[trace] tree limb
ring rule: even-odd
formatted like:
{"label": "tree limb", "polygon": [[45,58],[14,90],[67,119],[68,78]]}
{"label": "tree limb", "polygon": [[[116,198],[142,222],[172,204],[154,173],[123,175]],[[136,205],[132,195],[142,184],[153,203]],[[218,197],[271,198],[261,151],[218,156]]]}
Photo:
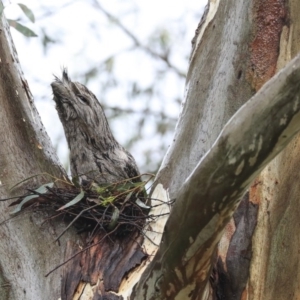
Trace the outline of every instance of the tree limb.
{"label": "tree limb", "polygon": [[167,66],[175,72],[181,77],[185,78],[186,74],[180,70],[175,66],[171,63],[166,55],[163,55],[153,50],[145,45],[122,23],[119,19],[115,17],[110,13],[102,7],[98,1],[94,0],[93,2],[94,6],[98,8],[100,10],[112,21],[133,41],[136,46],[142,49],[147,53],[156,58],[158,58],[162,60]]}
{"label": "tree limb", "polygon": [[155,257],[143,275],[131,296],[131,299],[163,299],[166,295],[173,300],[176,296],[192,299],[202,299],[211,270],[211,264],[217,244],[227,223],[238,205],[242,196],[253,179],[289,142],[300,129],[300,58],[298,54],[281,72],[276,75],[231,118],[210,150],[202,159],[178,192],[177,199],[165,228],[161,245]]}

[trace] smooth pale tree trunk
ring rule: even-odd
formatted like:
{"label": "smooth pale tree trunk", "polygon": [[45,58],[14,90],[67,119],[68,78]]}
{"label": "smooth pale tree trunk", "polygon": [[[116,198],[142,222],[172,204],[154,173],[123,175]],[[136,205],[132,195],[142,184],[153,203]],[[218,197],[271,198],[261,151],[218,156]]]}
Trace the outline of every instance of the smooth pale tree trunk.
{"label": "smooth pale tree trunk", "polygon": [[[174,139],[161,167],[156,183],[161,183],[171,199],[182,197],[182,185],[191,174],[196,165],[212,147],[224,125],[238,109],[243,104],[300,51],[300,22],[298,16],[300,12],[300,5],[298,1],[216,1],[210,1],[210,6],[195,38],[186,85],[186,94],[181,115],[178,122]],[[177,262],[168,262],[168,256],[174,256],[181,246],[179,235],[175,236],[165,233],[160,250],[162,257],[155,257],[151,267],[144,274],[144,280],[139,282],[137,299],[158,299],[168,294],[170,299],[220,299],[299,299],[300,295],[298,282],[299,240],[299,183],[298,148],[299,139],[297,135],[286,149],[268,165],[250,188],[233,218],[227,226],[218,248],[213,247],[215,239],[205,245],[209,235],[204,227],[202,233],[202,246],[213,256],[217,252],[210,263],[206,256],[203,263],[193,262],[193,273],[188,268],[188,264],[180,264],[179,257]],[[178,205],[177,223],[169,221],[166,231],[179,230],[184,224],[180,218],[192,218],[185,210],[198,210],[199,227],[203,219],[207,220],[207,202],[214,201],[208,197],[202,200],[198,190],[198,206],[187,206],[189,194],[186,190],[185,204]],[[268,131],[272,129],[275,118],[270,118]],[[253,117],[253,122],[258,122],[255,126],[260,127],[262,122]],[[194,189],[203,188],[203,184],[198,182]],[[207,174],[203,180],[210,181],[212,175]],[[186,227],[180,234],[190,235]],[[194,281],[188,278],[189,271],[195,277]],[[173,267],[174,272],[171,277],[167,275]],[[243,132],[246,141],[250,132]],[[155,282],[157,287],[151,289],[151,283]],[[216,169],[211,168],[211,174],[216,173]],[[223,197],[228,196],[225,188]],[[165,266],[165,270],[155,272]],[[214,214],[210,214],[213,221]],[[210,282],[206,285],[210,276]]]}
{"label": "smooth pale tree trunk", "polygon": [[[181,186],[192,172],[195,166],[212,146],[224,125],[242,104],[258,91],[266,82],[300,51],[300,24],[298,16],[300,12],[300,5],[298,1],[232,1],[210,1],[210,6],[205,19],[197,30],[186,85],[186,97],[173,142],[164,160],[156,181],[162,184],[169,193],[171,198],[177,198]],[[218,247],[216,257],[212,260],[213,271],[209,285],[210,293],[201,292],[201,287],[191,286],[189,296],[194,299],[299,299],[298,273],[299,248],[298,229],[299,219],[298,148],[299,138],[295,137],[286,150],[273,161],[254,182],[234,217],[229,223]],[[206,208],[199,198],[199,223],[204,217]],[[205,269],[199,282],[208,278]],[[178,284],[182,282],[178,272],[176,280]],[[192,293],[194,288],[199,290],[198,296]],[[249,133],[244,132],[246,140]],[[257,127],[263,125],[258,121]],[[164,260],[168,254],[164,253]]]}
{"label": "smooth pale tree trunk", "polygon": [[[0,199],[24,194],[23,188],[35,188],[43,183],[53,181],[48,175],[39,175],[11,190],[11,187],[31,176],[43,173],[47,173],[58,178],[63,178],[65,174],[60,165],[57,157],[35,107],[29,88],[20,67],[15,47],[11,39],[9,26],[2,16],[0,27],[0,137],[1,141],[0,152]],[[38,213],[25,213],[10,220],[10,209],[7,202],[0,202],[0,218],[1,222],[0,231],[1,240],[0,249],[0,299],[59,299],[60,274],[55,274],[45,279],[45,274],[57,264],[63,261],[64,241],[59,245],[53,241],[57,232],[61,231],[62,224],[49,222],[41,224],[46,216]]]}
{"label": "smooth pale tree trunk", "polygon": [[[153,198],[176,199],[158,251],[146,269],[140,268],[131,272],[129,278],[120,291],[120,295],[138,299],[299,299],[299,238],[299,181],[298,150],[299,136],[295,137],[286,149],[267,166],[250,187],[249,194],[245,192],[258,173],[292,138],[300,128],[299,110],[300,88],[300,57],[289,64],[283,71],[276,75],[300,50],[300,5],[297,0],[289,1],[277,0],[253,1],[215,0],[210,2],[210,6],[194,40],[186,86],[186,93],[173,142],[164,160],[156,179]],[[0,155],[0,198],[18,195],[24,187],[35,187],[51,180],[47,175],[37,176],[11,191],[11,186],[33,175],[45,173],[61,178],[66,175],[59,164],[34,106],[30,92],[20,68],[7,23],[2,19],[0,35],[0,133],[1,140]],[[0,225],[1,240],[0,253],[0,299],[58,299],[60,295],[60,270],[45,278],[45,274],[63,260],[67,240],[77,241],[78,237],[72,231],[63,237],[60,244],[52,242],[64,225],[57,222],[42,224],[45,214],[27,212]],[[10,210],[5,202],[1,204],[1,220],[8,219]],[[157,250],[146,244],[152,255]],[[90,299],[87,291],[80,299]],[[238,109],[251,98],[241,110]],[[157,223],[162,223],[166,220],[159,219]],[[262,86],[273,77],[267,85]],[[233,115],[231,121],[223,128]]]}

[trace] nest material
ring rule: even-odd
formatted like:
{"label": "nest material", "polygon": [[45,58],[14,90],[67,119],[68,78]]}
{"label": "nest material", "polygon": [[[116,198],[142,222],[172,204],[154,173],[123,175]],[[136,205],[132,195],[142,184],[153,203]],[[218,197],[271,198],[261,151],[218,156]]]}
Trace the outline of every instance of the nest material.
{"label": "nest material", "polygon": [[[42,210],[50,207],[53,212],[52,218],[63,216],[69,223],[68,229],[71,225],[75,225],[78,231],[91,231],[95,232],[96,229],[100,229],[118,236],[126,236],[130,232],[142,229],[147,219],[152,218],[149,214],[150,206],[146,205],[149,199],[146,192],[145,187],[146,182],[141,182],[133,183],[129,179],[117,183],[101,185],[90,183],[80,187],[71,186],[67,188],[56,188],[53,183],[49,183],[42,186],[35,190],[30,190],[30,194],[22,197],[9,206],[17,205],[12,214],[16,214],[22,211],[26,207],[37,207]],[[65,232],[64,231],[58,238]]]}

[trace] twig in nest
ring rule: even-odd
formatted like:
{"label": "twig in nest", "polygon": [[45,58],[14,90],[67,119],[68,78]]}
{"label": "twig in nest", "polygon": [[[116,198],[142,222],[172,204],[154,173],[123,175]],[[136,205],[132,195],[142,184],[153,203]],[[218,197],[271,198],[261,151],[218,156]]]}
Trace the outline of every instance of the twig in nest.
{"label": "twig in nest", "polygon": [[71,260],[78,255],[91,248],[99,244],[107,237],[119,228],[117,227],[111,232],[106,234],[101,240],[94,244],[88,246],[76,253],[62,263],[58,265],[53,269],[46,274],[45,277],[47,277],[56,270],[67,263]]}
{"label": "twig in nest", "polygon": [[126,232],[130,232],[136,228],[133,223],[139,224],[142,228],[147,217],[150,207],[145,204],[149,199],[146,193],[145,186],[150,179],[145,182],[135,182],[136,178],[127,179],[115,183],[99,185],[93,182],[89,182],[84,186],[80,187],[72,186],[68,186],[65,188],[55,188],[53,182],[45,184],[34,190],[30,189],[30,194],[22,197],[10,205],[18,205],[11,214],[18,214],[26,207],[34,205],[39,205],[39,209],[43,210],[44,207],[51,208],[55,211],[60,212],[50,218],[58,217],[63,213],[67,218],[71,220],[67,228],[54,240],[56,241],[73,225],[79,225],[78,227],[84,228],[94,232],[96,226],[111,232],[119,224],[123,224],[119,228],[118,234],[125,236]]}
{"label": "twig in nest", "polygon": [[97,204],[93,206],[85,209],[80,212],[69,224],[63,231],[55,240],[56,241],[70,228],[83,213],[89,210],[98,206],[98,204]]}

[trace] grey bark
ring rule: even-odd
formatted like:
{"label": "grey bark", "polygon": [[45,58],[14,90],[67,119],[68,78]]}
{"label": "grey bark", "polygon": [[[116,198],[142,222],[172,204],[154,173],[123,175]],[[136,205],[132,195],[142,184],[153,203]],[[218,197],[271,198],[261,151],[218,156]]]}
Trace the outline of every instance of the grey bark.
{"label": "grey bark", "polygon": [[[162,164],[156,183],[162,183],[172,198],[179,198],[180,188],[187,178],[190,182],[193,163],[201,159],[214,143],[222,127],[240,105],[244,102],[284,65],[299,51],[299,44],[296,37],[299,32],[299,23],[296,15],[299,10],[299,3],[295,1],[249,1],[240,2],[230,1],[210,1],[212,10],[207,13],[208,21],[198,28],[199,39],[195,38],[195,48],[193,52],[186,87],[186,95],[173,142]],[[289,197],[284,186],[279,187],[277,177],[282,178],[286,184],[290,172],[297,173],[299,163],[294,152],[300,143],[296,142],[288,148],[295,149],[282,155],[286,158],[293,156],[295,164],[292,172],[290,163],[281,159],[281,165],[287,173],[283,176],[276,161],[274,173],[268,169],[269,176],[265,185],[258,178],[251,190],[250,201],[256,205],[260,205],[258,215],[260,229],[253,246],[250,251],[255,253],[248,269],[243,271],[243,277],[248,278],[241,283],[248,288],[242,291],[244,297],[251,299],[272,299],[280,294],[287,296],[285,289],[277,283],[274,287],[275,293],[264,282],[265,278],[278,282],[276,278],[276,256],[278,252],[286,263],[285,275],[289,272],[296,273],[299,268],[290,268],[289,257],[279,250],[280,241],[285,244],[291,231],[281,228],[278,237],[272,238],[272,231],[265,229],[277,230],[276,224],[283,223],[277,218],[281,215],[276,210],[279,204],[283,213],[286,204],[282,203]],[[180,266],[173,274],[174,281],[166,287],[164,278],[158,269],[164,266],[159,262],[161,258],[155,257],[157,265],[146,271],[144,281],[139,283],[137,295],[145,297],[162,294],[173,295],[170,290],[175,294],[178,283],[174,278],[182,276],[186,282],[185,272],[180,273]],[[234,225],[222,239],[225,251],[221,254],[224,260],[230,261],[230,267],[239,268],[238,261],[231,261],[228,257],[234,232],[239,234],[234,238],[245,238],[245,232],[235,232]],[[182,245],[167,241],[160,246],[160,254],[165,250],[162,261],[167,261],[167,257],[172,257],[178,250],[183,251]],[[202,291],[198,296],[204,299],[212,299],[211,289],[206,289],[204,279],[211,270],[202,267],[201,280],[198,280],[197,291],[202,287]],[[196,217],[190,228],[193,232],[195,226],[202,226],[205,212],[204,208],[211,204],[201,202],[198,206],[198,223]],[[295,204],[297,200],[293,198],[293,209],[289,208],[290,213],[284,216],[290,228],[299,208]],[[293,242],[289,239],[289,251],[297,262],[298,258],[293,249],[298,249],[297,239]],[[249,235],[244,244],[239,242],[234,251],[242,251],[252,243]],[[195,296],[192,284],[190,288],[177,294],[178,297]],[[179,218],[185,220],[191,218],[178,209],[180,213],[175,217],[177,224],[184,225],[187,221],[179,222]],[[170,232],[179,232],[175,222],[166,229],[165,237],[173,236]],[[293,291],[296,291],[295,282],[286,275],[286,280]],[[282,191],[279,203],[272,206],[273,200],[280,190]],[[237,282],[238,271],[231,278],[231,289]],[[253,219],[249,218],[251,223],[242,225],[253,232]],[[213,259],[206,252],[205,257],[210,259],[204,267],[211,266]],[[270,247],[265,241],[266,236],[272,243],[273,253],[269,253]],[[299,191],[298,184],[292,184],[293,195]],[[208,243],[213,249],[217,236]],[[257,189],[265,191],[259,195],[251,193]],[[188,210],[186,200],[181,208]],[[277,219],[277,223],[269,224],[271,219]],[[189,231],[187,226],[183,231],[186,236]],[[272,267],[272,275],[268,271],[268,266]],[[248,222],[244,215],[240,220]],[[217,295],[227,300],[226,295]],[[190,211],[196,211],[195,205]],[[264,275],[256,270],[260,268]],[[147,288],[155,284],[155,288]],[[290,214],[292,220],[287,220]],[[296,292],[291,292],[294,298]],[[275,210],[272,214],[270,207]],[[212,248],[208,251],[213,254]],[[254,286],[259,289],[254,291]],[[287,163],[290,167],[288,171]]]}
{"label": "grey bark", "polygon": [[[172,299],[179,296],[194,299],[201,299],[206,292],[206,287],[212,268],[213,260],[215,251],[224,229],[238,205],[241,198],[252,181],[259,173],[288,143],[300,129],[300,55],[287,65],[279,74],[271,79],[262,89],[237,112],[227,124],[210,150],[199,163],[177,194],[177,198],[166,225],[160,248],[150,266],[145,272],[137,287],[138,292],[133,294],[136,299],[164,299],[165,295]],[[155,281],[155,289],[147,287],[153,287]]]}
{"label": "grey bark", "polygon": [[186,82],[185,98],[172,143],[164,159],[157,177],[157,182],[161,182],[169,190],[170,198],[175,198],[180,187],[193,170],[195,165],[212,146],[223,127],[229,119],[254,93],[246,77],[249,59],[248,44],[250,32],[251,18],[248,18],[251,1],[230,1],[210,1],[221,6],[216,8],[216,14],[206,28],[202,37],[194,38],[194,49],[191,55],[191,59]]}
{"label": "grey bark", "polygon": [[[36,187],[43,183],[55,180],[44,173],[49,174],[58,178],[64,178],[65,174],[60,165],[57,157],[35,107],[27,82],[21,70],[15,47],[11,39],[9,26],[2,15],[0,23],[0,137],[1,144],[0,151],[0,199],[22,194],[25,187]],[[9,214],[8,202],[0,202],[0,234],[1,238],[0,255],[0,270],[1,274],[0,299],[59,299],[60,275],[54,274],[47,279],[43,276],[54,266],[63,260],[64,244],[63,239],[61,246],[53,242],[57,231],[60,232],[62,225],[49,222],[41,225],[46,215],[37,213],[29,214],[25,213],[12,219]],[[42,175],[32,177],[32,179],[23,183],[13,190],[9,190],[15,184],[31,176],[42,173]],[[9,221],[2,223],[5,219]]]}

